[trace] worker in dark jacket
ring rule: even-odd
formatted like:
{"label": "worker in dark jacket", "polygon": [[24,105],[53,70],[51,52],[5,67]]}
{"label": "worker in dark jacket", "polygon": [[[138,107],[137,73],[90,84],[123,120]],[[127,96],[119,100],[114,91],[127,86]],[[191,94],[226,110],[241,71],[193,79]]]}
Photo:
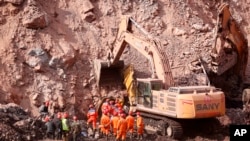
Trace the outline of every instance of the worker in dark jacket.
{"label": "worker in dark jacket", "polygon": [[56,114],[58,115],[53,119],[53,122],[55,126],[55,139],[60,140],[61,140],[62,136],[62,121],[61,120],[62,116],[60,112]]}
{"label": "worker in dark jacket", "polygon": [[75,116],[73,116],[73,121],[71,125],[71,132],[73,136],[73,141],[77,141],[79,139],[76,139],[80,136],[81,130],[80,122],[79,122],[77,117]]}
{"label": "worker in dark jacket", "polygon": [[52,121],[49,116],[46,116],[45,119],[46,124],[45,122],[46,130],[46,138],[50,139],[54,139],[54,135],[55,127],[54,123]]}

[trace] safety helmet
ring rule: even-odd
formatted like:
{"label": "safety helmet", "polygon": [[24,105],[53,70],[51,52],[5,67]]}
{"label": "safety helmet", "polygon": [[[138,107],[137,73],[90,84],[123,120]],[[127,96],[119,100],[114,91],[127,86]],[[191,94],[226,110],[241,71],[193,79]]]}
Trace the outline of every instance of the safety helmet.
{"label": "safety helmet", "polygon": [[48,117],[47,115],[44,120],[46,122],[48,122],[50,119],[49,115]]}
{"label": "safety helmet", "polygon": [[129,111],[129,115],[133,115],[133,112],[131,111]]}
{"label": "safety helmet", "polygon": [[114,116],[117,116],[118,114],[115,110],[113,113]]}
{"label": "safety helmet", "polygon": [[46,101],[45,104],[47,106],[49,106],[49,101]]}
{"label": "safety helmet", "polygon": [[62,116],[60,112],[57,113],[57,117],[59,120]]}
{"label": "safety helmet", "polygon": [[140,115],[140,112],[137,112],[137,115]]}
{"label": "safety helmet", "polygon": [[64,112],[63,116],[64,118],[68,118],[68,113],[66,112]]}
{"label": "safety helmet", "polygon": [[91,104],[90,103],[89,108],[93,108],[94,106],[95,105]]}
{"label": "safety helmet", "polygon": [[127,116],[125,115],[127,114],[123,113],[122,112],[121,117],[125,118]]}
{"label": "safety helmet", "polygon": [[77,116],[73,116],[73,120],[77,120]]}
{"label": "safety helmet", "polygon": [[105,109],[103,112],[103,114],[107,115],[109,113],[108,109]]}

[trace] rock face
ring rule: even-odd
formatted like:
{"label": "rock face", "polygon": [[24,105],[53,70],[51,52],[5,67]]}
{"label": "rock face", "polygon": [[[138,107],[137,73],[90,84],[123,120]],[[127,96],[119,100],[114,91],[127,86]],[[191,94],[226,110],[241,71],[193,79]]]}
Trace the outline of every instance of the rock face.
{"label": "rock face", "polygon": [[[2,0],[2,1],[7,2],[18,5],[22,4],[24,1],[25,0]],[[0,0],[0,2],[1,4],[1,0]]]}
{"label": "rock face", "polygon": [[[213,42],[213,31],[216,21],[218,1],[206,1],[194,0],[190,1],[172,0],[121,0],[117,1],[113,0],[63,0],[0,0],[0,93],[0,103],[15,103],[30,110],[32,116],[38,115],[38,106],[44,101],[49,100],[54,108],[49,111],[68,111],[72,114],[78,115],[79,119],[85,119],[89,104],[92,103],[92,96],[95,95],[97,100],[100,93],[104,95],[110,91],[96,88],[93,70],[93,60],[97,58],[105,60],[108,51],[113,45],[119,26],[121,16],[125,15],[129,15],[153,37],[158,38],[162,43],[162,47],[166,52],[171,66],[174,79],[178,85],[183,86],[196,84],[205,84],[206,80],[200,67],[194,68],[189,67],[189,63],[200,57],[208,63],[210,57],[209,53]],[[133,64],[135,68],[135,75],[140,78],[151,77],[150,65],[150,61],[132,47],[127,46],[120,59],[124,60],[125,64]],[[237,19],[246,33],[248,40],[250,39],[249,14],[249,6],[242,1],[228,0],[234,14],[238,17]],[[142,38],[149,39],[139,29],[132,27],[134,33]],[[6,129],[11,131],[11,127],[15,123],[11,122],[10,126],[3,125]],[[23,137],[21,134],[15,134],[17,138],[11,140],[16,140]],[[15,126],[23,125],[26,121],[15,124]],[[224,80],[228,83],[228,78]],[[231,118],[231,113],[227,113]],[[13,134],[17,130],[13,129]],[[17,118],[13,121],[18,122]],[[196,81],[202,81],[198,83]]]}

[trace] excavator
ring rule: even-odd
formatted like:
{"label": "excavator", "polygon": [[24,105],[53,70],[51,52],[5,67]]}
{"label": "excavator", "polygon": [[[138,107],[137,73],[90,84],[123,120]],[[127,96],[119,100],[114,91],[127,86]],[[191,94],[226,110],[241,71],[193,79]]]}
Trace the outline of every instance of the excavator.
{"label": "excavator", "polygon": [[219,6],[218,10],[217,23],[215,29],[214,39],[214,43],[212,47],[211,58],[212,56],[211,69],[215,74],[220,75],[221,75],[229,71],[239,76],[242,81],[244,78],[247,64],[248,56],[248,45],[247,40],[239,27],[237,23],[232,16],[230,11],[229,6],[227,3],[223,3]]}
{"label": "excavator", "polygon": [[[223,92],[219,89],[210,85],[198,86],[188,86],[182,87],[175,84],[172,74],[168,58],[160,41],[154,38],[132,18],[128,16],[124,16],[120,23],[118,32],[113,46],[110,50],[108,54],[107,60],[96,59],[94,62],[94,66],[96,77],[100,87],[108,86],[108,81],[111,81],[112,76],[116,79],[123,79],[123,84],[126,88],[128,95],[128,102],[125,101],[124,104],[128,103],[129,111],[140,111],[145,120],[145,124],[159,131],[162,135],[177,139],[182,137],[183,129],[182,121],[189,119],[207,119],[225,115],[225,97]],[[134,67],[130,65],[126,67],[120,58],[125,49],[128,45],[136,50],[148,59],[151,65],[151,70],[152,74],[150,78],[135,78],[134,73]],[[138,28],[140,32],[145,35],[145,39],[135,35],[132,30],[133,25]],[[100,105],[106,100],[102,100],[96,107],[100,110]],[[118,83],[112,80],[116,85]],[[108,74],[108,70],[110,70],[110,74]]]}

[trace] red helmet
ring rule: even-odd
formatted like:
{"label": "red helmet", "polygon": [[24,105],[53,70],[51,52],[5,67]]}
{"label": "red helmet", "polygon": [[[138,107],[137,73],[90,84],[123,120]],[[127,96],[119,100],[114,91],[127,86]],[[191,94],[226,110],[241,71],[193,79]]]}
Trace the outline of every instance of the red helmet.
{"label": "red helmet", "polygon": [[132,115],[134,113],[131,111],[129,111],[129,115]]}
{"label": "red helmet", "polygon": [[77,120],[77,116],[73,116],[73,120]]}
{"label": "red helmet", "polygon": [[121,117],[125,118],[127,116],[125,115],[127,114],[123,113],[122,112]]}
{"label": "red helmet", "polygon": [[90,103],[89,108],[93,108],[94,106],[95,105],[91,104]]}
{"label": "red helmet", "polygon": [[50,119],[49,115],[48,117],[47,115],[44,120],[46,121],[44,122],[48,122]]}
{"label": "red helmet", "polygon": [[68,118],[68,113],[66,112],[64,112],[63,116],[64,118]]}
{"label": "red helmet", "polygon": [[137,112],[137,115],[140,115],[140,112]]}
{"label": "red helmet", "polygon": [[49,106],[49,101],[46,101],[45,104],[47,106]]}
{"label": "red helmet", "polygon": [[57,118],[60,119],[62,117],[60,112],[57,113]]}
{"label": "red helmet", "polygon": [[113,115],[116,116],[119,114],[115,111],[113,111]]}
{"label": "red helmet", "polygon": [[109,112],[108,108],[107,110],[106,108],[103,112],[103,114],[107,115]]}

